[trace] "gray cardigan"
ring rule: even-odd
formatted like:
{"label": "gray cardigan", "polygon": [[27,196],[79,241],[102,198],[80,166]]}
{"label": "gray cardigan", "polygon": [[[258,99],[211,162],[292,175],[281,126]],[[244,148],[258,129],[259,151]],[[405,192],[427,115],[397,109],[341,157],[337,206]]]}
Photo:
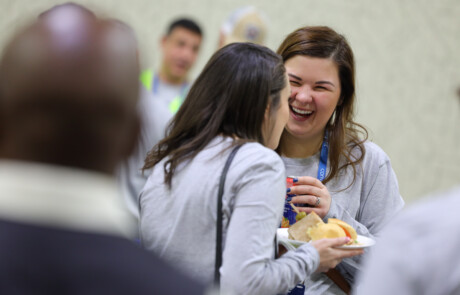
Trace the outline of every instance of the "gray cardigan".
{"label": "gray cardigan", "polygon": [[[246,143],[237,153],[230,167],[227,177],[223,198],[224,226],[224,237],[223,264],[221,270],[221,289],[240,294],[275,294],[284,293],[317,269],[319,262],[318,252],[309,244],[304,245],[295,251],[291,251],[278,259],[274,260],[274,239],[281,220],[285,196],[285,170],[279,155],[257,143]],[[156,253],[200,281],[208,284],[212,283],[215,259],[216,201],[220,175],[230,151],[231,138],[217,137],[202,151],[189,162],[180,166],[174,175],[171,190],[164,183],[163,162],[159,163],[153,170],[140,196],[141,213],[140,218],[140,231],[142,242],[145,248]]]}

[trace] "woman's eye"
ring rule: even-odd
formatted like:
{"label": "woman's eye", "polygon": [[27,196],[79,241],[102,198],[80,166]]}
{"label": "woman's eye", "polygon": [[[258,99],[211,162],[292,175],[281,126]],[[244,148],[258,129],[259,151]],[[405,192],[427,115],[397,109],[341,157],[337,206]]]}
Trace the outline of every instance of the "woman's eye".
{"label": "woman's eye", "polygon": [[319,90],[329,90],[325,87],[321,86],[317,86],[316,89]]}
{"label": "woman's eye", "polygon": [[299,82],[290,80],[290,84],[294,86],[300,86],[300,83]]}

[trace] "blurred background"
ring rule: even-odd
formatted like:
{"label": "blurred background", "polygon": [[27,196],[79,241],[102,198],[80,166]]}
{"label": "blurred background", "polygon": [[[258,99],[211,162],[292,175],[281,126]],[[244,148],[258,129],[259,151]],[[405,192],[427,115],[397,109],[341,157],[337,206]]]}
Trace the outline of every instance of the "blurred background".
{"label": "blurred background", "polygon": [[[399,181],[401,193],[406,202],[410,203],[427,194],[454,186],[460,182],[460,0],[404,0],[370,1],[364,0],[346,1],[324,0],[319,1],[307,0],[272,1],[260,0],[153,0],[92,0],[81,1],[77,0],[72,2],[84,5],[100,14],[118,18],[130,24],[136,32],[139,40],[143,67],[155,69],[160,60],[159,42],[169,23],[174,18],[183,16],[190,17],[197,21],[204,30],[204,38],[198,61],[192,72],[191,78],[196,76],[217,47],[220,26],[233,10],[242,6],[252,5],[265,12],[269,20],[267,47],[275,50],[286,35],[297,28],[306,25],[327,25],[346,36],[354,52],[357,66],[357,120],[370,130],[370,139],[380,145],[389,156]],[[0,0],[0,49],[11,34],[28,20],[52,6],[67,1],[49,0]]]}

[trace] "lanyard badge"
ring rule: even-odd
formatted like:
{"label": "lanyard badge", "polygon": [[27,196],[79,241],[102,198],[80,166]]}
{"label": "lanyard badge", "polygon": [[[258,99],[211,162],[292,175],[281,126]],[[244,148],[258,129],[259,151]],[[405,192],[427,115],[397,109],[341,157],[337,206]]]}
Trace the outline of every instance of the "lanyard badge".
{"label": "lanyard badge", "polygon": [[329,146],[328,141],[328,133],[326,130],[322,145],[320,154],[320,158],[317,175],[317,179],[321,181],[325,180],[326,174],[327,165],[328,157]]}
{"label": "lanyard badge", "polygon": [[305,285],[303,283],[299,283],[301,284],[298,284],[292,289],[288,292],[288,295],[304,295],[305,289]]}

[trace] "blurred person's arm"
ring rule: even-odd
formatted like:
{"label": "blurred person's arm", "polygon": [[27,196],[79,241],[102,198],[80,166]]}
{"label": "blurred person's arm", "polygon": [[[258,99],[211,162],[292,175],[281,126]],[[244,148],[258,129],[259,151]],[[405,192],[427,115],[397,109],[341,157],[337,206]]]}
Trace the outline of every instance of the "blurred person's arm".
{"label": "blurred person's arm", "polygon": [[400,294],[426,295],[431,294],[460,294],[460,273],[459,269],[460,257],[458,250],[460,243],[460,235],[456,234],[460,225],[460,218],[457,211],[460,206],[460,186],[439,198],[432,198],[410,208],[394,219],[382,232],[375,247],[364,261],[363,270],[358,278],[356,294],[360,295]]}

